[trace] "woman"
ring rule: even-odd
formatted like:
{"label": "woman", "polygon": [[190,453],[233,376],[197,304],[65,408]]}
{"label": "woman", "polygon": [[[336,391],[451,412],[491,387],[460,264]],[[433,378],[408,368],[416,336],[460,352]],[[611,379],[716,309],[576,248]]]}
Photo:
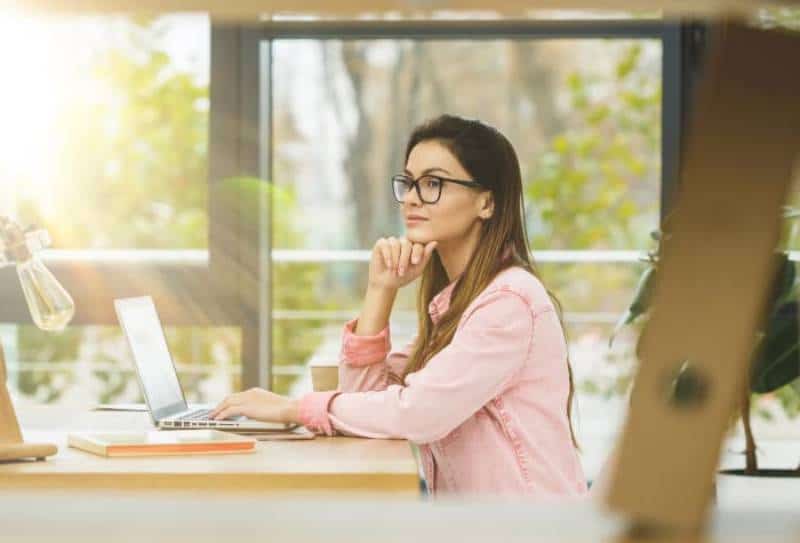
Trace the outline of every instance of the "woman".
{"label": "woman", "polygon": [[[407,145],[405,172],[393,177],[392,185],[406,222],[406,238],[379,239],[372,250],[367,291],[360,316],[345,326],[339,371],[339,391],[309,393],[298,402],[257,388],[229,396],[212,413],[217,419],[240,415],[262,420],[296,422],[325,435],[337,433],[374,438],[403,438],[419,444],[426,481],[433,494],[518,495],[547,498],[585,495],[586,483],[577,454],[570,417],[573,386],[563,329],[556,302],[541,282],[530,258],[524,225],[521,175],[517,158],[509,141],[498,131],[480,122],[444,115],[415,129]],[[390,353],[389,318],[397,291],[421,276],[418,298],[419,331],[416,339],[402,351]]]}

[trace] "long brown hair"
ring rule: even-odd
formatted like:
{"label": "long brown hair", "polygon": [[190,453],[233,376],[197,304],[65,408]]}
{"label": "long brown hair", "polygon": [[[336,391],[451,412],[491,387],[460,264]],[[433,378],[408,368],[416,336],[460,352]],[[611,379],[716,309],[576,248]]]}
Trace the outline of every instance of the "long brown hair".
{"label": "long brown hair", "polygon": [[[433,140],[443,145],[453,154],[468,173],[491,191],[494,202],[494,213],[483,224],[478,245],[465,270],[452,292],[449,308],[434,325],[427,309],[434,296],[448,285],[449,280],[438,254],[434,254],[422,274],[417,299],[418,323],[418,337],[405,368],[403,377],[424,367],[429,360],[451,342],[462,314],[473,300],[485,289],[498,273],[512,266],[518,266],[526,270],[541,281],[541,277],[530,255],[524,216],[524,206],[521,175],[518,159],[510,141],[497,130],[481,122],[443,114],[418,126],[412,133],[407,144],[405,156],[406,162],[413,148],[420,142]],[[574,386],[571,364],[567,355],[569,390],[566,408],[572,442],[578,447],[572,424],[572,410]],[[566,338],[561,304],[553,293],[546,290],[553,303]]]}

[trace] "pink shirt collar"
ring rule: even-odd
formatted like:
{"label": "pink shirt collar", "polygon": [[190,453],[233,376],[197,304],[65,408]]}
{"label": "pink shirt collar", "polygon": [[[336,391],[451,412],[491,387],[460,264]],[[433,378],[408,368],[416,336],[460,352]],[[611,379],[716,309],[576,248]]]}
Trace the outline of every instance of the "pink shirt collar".
{"label": "pink shirt collar", "polygon": [[[452,293],[461,276],[459,276],[433,297],[428,307],[428,311],[434,323],[446,312],[449,307]],[[510,258],[513,254],[514,248],[512,244],[507,243],[501,257],[504,260]]]}

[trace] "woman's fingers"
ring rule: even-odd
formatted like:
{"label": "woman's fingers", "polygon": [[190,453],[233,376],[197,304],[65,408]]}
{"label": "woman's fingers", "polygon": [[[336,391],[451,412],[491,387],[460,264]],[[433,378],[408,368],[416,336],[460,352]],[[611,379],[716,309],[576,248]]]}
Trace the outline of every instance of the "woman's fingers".
{"label": "woman's fingers", "polygon": [[228,407],[228,398],[226,398],[216,406],[209,414],[209,418],[214,419],[219,412]]}
{"label": "woman's fingers", "polygon": [[227,399],[222,402],[216,407],[208,415],[210,419],[215,419],[219,413],[228,408],[229,404],[227,403]]}
{"label": "woman's fingers", "polygon": [[225,408],[212,418],[215,420],[223,420],[232,417],[242,415],[244,410],[241,405],[236,405]]}
{"label": "woman's fingers", "polygon": [[[373,273],[383,274],[385,269],[392,278],[409,277],[409,270],[413,275],[413,280],[426,265],[436,247],[436,241],[425,244],[411,241],[405,238],[388,237],[379,239],[374,246],[373,257],[376,267]],[[407,283],[406,279],[401,282],[401,286]],[[383,263],[383,270],[379,265]]]}
{"label": "woman's fingers", "polygon": [[417,266],[420,262],[422,258],[424,251],[424,246],[418,243],[414,243],[412,248],[411,255],[411,266]]}
{"label": "woman's fingers", "polygon": [[210,414],[209,412],[209,418],[215,418],[223,410],[233,406],[241,403],[241,393],[234,393],[225,398]]}
{"label": "woman's fingers", "polygon": [[406,239],[402,239],[400,242],[400,252],[398,268],[398,275],[403,276],[408,268],[412,250],[412,243]]}
{"label": "woman's fingers", "polygon": [[391,269],[391,261],[392,259],[391,254],[391,250],[388,243],[386,239],[381,239],[378,243],[378,249],[383,259],[386,269],[389,270]]}
{"label": "woman's fingers", "polygon": [[392,260],[390,270],[395,271],[398,269],[400,253],[400,244],[399,240],[393,237],[388,238],[388,242],[391,252]]}

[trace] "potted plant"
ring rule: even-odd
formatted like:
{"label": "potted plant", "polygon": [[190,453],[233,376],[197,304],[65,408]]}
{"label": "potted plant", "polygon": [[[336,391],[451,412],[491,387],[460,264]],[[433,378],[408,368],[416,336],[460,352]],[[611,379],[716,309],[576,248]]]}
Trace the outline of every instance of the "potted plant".
{"label": "potted plant", "polygon": [[[800,285],[796,280],[795,264],[790,259],[787,250],[776,252],[777,265],[763,326],[753,339],[752,362],[747,382],[742,393],[740,412],[745,435],[745,468],[741,470],[725,470],[723,473],[766,476],[785,476],[800,477],[800,465],[785,469],[759,469],[756,453],[757,448],[751,425],[752,398],[754,394],[772,393],[786,386],[794,387],[796,394],[800,394],[800,324],[798,300]],[[633,300],[627,310],[620,318],[609,341],[609,348],[620,330],[648,312],[656,279],[661,245],[669,240],[669,234],[655,230],[651,235],[657,247],[648,253],[644,261],[648,265],[639,280]],[[673,393],[679,395],[684,388],[691,386],[691,381],[682,382],[680,373],[674,384]],[[800,210],[786,209],[783,218],[792,219],[800,217]],[[795,232],[794,226],[787,239],[791,240]]]}

